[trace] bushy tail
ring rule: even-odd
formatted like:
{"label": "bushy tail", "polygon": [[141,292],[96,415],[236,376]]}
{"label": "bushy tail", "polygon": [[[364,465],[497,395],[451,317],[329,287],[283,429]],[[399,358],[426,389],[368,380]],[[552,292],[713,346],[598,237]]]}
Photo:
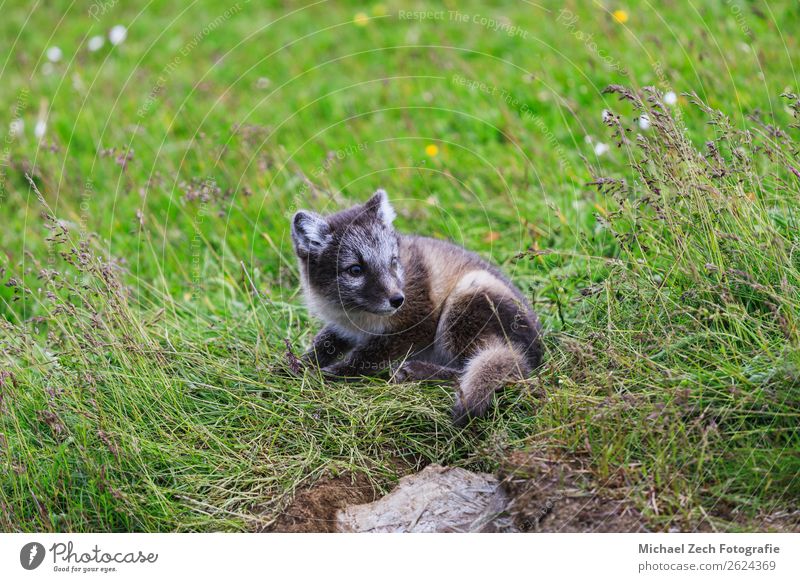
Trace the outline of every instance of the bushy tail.
{"label": "bushy tail", "polygon": [[453,421],[456,426],[464,426],[470,417],[479,417],[485,414],[490,404],[494,392],[501,388],[510,380],[521,379],[529,374],[530,370],[523,353],[505,341],[497,340],[486,344],[468,362],[460,379],[453,410]]}

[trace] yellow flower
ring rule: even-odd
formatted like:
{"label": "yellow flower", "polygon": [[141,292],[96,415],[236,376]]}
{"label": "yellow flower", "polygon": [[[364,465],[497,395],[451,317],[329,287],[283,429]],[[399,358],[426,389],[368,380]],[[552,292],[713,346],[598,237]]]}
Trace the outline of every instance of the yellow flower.
{"label": "yellow flower", "polygon": [[629,15],[626,10],[618,9],[613,12],[613,17],[618,23],[622,24],[626,23],[629,19]]}
{"label": "yellow flower", "polygon": [[439,149],[437,145],[433,144],[428,144],[425,149],[425,153],[430,157],[435,157],[439,154]]}
{"label": "yellow flower", "polygon": [[363,12],[360,12],[355,15],[354,19],[354,23],[358,26],[366,26],[369,22],[369,18],[367,14]]}

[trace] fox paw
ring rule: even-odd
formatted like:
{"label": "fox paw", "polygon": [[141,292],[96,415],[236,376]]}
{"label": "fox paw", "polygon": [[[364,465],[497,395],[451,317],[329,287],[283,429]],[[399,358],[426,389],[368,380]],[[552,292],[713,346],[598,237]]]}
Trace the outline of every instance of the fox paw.
{"label": "fox paw", "polygon": [[405,362],[396,370],[392,376],[393,382],[400,383],[425,380],[429,378],[430,369],[425,362],[409,360]]}

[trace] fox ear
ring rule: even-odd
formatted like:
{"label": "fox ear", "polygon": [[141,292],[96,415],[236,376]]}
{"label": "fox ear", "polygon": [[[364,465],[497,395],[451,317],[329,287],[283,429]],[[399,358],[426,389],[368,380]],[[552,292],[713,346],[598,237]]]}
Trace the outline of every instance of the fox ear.
{"label": "fox ear", "polygon": [[365,204],[365,207],[369,210],[375,211],[382,222],[388,226],[391,225],[396,217],[396,212],[388,200],[388,196],[385,190],[379,188]]}
{"label": "fox ear", "polygon": [[325,219],[317,214],[306,211],[298,211],[294,216],[292,222],[292,238],[297,254],[303,256],[307,256],[311,254],[320,252],[331,240],[330,228]]}

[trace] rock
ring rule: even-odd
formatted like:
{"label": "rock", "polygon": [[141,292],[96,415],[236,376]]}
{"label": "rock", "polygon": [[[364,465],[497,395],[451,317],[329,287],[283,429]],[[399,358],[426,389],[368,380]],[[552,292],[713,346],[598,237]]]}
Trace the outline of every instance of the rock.
{"label": "rock", "polygon": [[371,503],[349,506],[336,513],[336,530],[343,532],[509,532],[518,531],[505,511],[510,499],[496,478],[489,474],[472,472],[459,468],[430,465],[419,473],[401,478],[393,492]]}

